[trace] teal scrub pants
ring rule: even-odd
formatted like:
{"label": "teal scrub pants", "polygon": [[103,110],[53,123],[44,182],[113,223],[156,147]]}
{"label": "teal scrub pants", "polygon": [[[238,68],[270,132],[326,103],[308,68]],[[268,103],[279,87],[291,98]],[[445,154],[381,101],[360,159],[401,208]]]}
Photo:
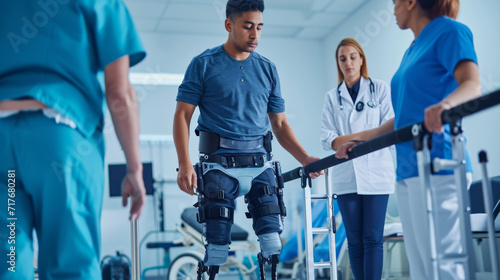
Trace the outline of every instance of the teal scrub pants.
{"label": "teal scrub pants", "polygon": [[[62,279],[67,280],[80,280],[101,279],[99,263],[100,247],[100,221],[103,191],[104,171],[104,144],[101,132],[96,132],[91,138],[86,138],[78,131],[48,118],[40,110],[20,113],[6,118],[0,118],[0,219],[0,279],[34,279],[33,258],[33,229],[36,230],[39,246],[38,264],[40,280]],[[15,174],[15,186],[8,179],[9,174]],[[16,197],[9,197],[9,193],[14,193]],[[12,251],[16,255],[12,263]]]}

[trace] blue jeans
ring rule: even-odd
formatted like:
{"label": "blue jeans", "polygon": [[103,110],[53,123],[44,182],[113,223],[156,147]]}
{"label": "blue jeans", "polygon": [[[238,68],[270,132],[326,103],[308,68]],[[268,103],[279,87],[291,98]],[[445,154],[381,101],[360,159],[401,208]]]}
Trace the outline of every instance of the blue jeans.
{"label": "blue jeans", "polygon": [[352,192],[351,194],[339,195],[337,199],[343,222],[345,226],[348,244],[349,257],[352,271],[356,280],[381,279],[383,263],[383,232],[387,206],[389,195],[360,195]]}

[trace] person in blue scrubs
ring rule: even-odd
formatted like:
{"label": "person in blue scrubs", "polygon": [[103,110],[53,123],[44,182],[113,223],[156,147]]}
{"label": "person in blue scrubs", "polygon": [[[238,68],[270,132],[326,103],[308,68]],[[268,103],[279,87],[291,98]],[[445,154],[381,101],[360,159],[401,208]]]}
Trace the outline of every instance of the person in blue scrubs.
{"label": "person in blue scrubs", "polygon": [[[394,12],[399,28],[412,30],[415,38],[405,53],[400,66],[391,81],[391,89],[395,118],[379,128],[363,132],[358,135],[358,140],[367,140],[402,127],[423,121],[427,130],[432,133],[432,143],[431,158],[451,158],[450,127],[442,124],[441,115],[443,111],[480,96],[480,80],[472,34],[468,27],[455,20],[459,9],[459,0],[395,0]],[[416,156],[411,141],[396,145],[397,157],[397,198],[412,279],[432,279],[432,272],[430,248],[430,238],[426,220],[421,208],[425,201],[420,188]],[[436,236],[438,253],[457,254],[462,251],[459,229],[457,187],[451,171],[444,171],[431,176],[431,185],[436,206],[437,221]],[[440,279],[465,279],[465,273],[462,264],[442,264],[439,268]],[[337,156],[346,159],[346,153],[356,144],[348,143],[339,149]],[[470,162],[467,160],[467,171],[471,172]],[[468,173],[469,181],[472,173]]]}
{"label": "person in blue scrubs", "polygon": [[[0,97],[0,217],[4,224],[0,227],[0,279],[33,279],[33,228],[36,233],[39,245],[38,267],[39,279],[89,280],[101,278],[99,262],[100,254],[100,221],[103,193],[104,169],[103,106],[107,102],[117,135],[126,156],[128,172],[123,182],[123,205],[131,197],[130,219],[138,219],[144,204],[145,194],[139,150],[139,133],[137,104],[134,91],[128,80],[129,67],[139,63],[146,55],[126,7],[121,0],[70,1],[66,0],[20,0],[0,2],[1,33]],[[105,94],[100,85],[97,74],[104,72]]]}
{"label": "person in blue scrubs", "polygon": [[[287,120],[277,71],[274,63],[254,51],[258,45],[263,25],[262,15],[265,3],[261,0],[251,0],[247,1],[229,0],[227,4],[225,26],[228,33],[228,38],[225,44],[207,50],[193,59],[188,67],[177,96],[177,106],[174,118],[174,140],[179,160],[178,185],[181,190],[191,195],[197,187],[196,173],[189,156],[189,127],[194,110],[198,105],[200,112],[197,129],[200,134],[200,161],[222,165],[221,170],[212,170],[203,174],[205,190],[201,213],[206,213],[206,239],[208,244],[204,261],[205,265],[218,267],[226,262],[236,197],[245,195],[255,231],[258,236],[264,258],[280,256],[281,248],[280,234],[282,229],[278,202],[276,180],[270,165],[270,151],[265,149],[268,132],[272,129],[279,143],[297,159],[301,164],[306,165],[319,159],[308,154],[300,144]],[[251,178],[251,188],[230,176],[231,168],[240,169],[242,175]],[[210,150],[202,148],[208,142],[215,143],[215,148]],[[313,179],[323,173],[323,171],[309,174]],[[227,166],[227,161],[233,161],[238,168]],[[263,171],[252,175],[254,170]]]}
{"label": "person in blue scrubs", "polygon": [[[355,279],[371,279],[380,280],[382,276],[383,261],[383,236],[386,212],[389,195],[394,192],[395,180],[393,160],[389,148],[385,148],[372,154],[361,157],[332,168],[332,189],[338,195],[337,200],[346,232],[351,268]],[[337,66],[339,85],[326,93],[324,105],[321,129],[321,142],[324,149],[328,151],[334,151],[343,144],[353,140],[358,132],[379,126],[394,117],[389,86],[383,81],[369,78],[366,56],[359,42],[352,38],[344,38],[338,45],[335,54]]]}

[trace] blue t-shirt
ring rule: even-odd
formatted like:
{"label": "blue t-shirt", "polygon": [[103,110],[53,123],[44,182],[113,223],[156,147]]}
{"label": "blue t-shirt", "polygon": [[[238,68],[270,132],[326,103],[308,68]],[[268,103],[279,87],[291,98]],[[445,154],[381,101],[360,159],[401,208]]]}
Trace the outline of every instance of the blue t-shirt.
{"label": "blue t-shirt", "polygon": [[49,1],[27,0],[18,0],[14,1],[0,1],[0,48],[1,52],[0,75],[0,100],[34,98],[74,121],[79,131],[88,137],[95,131],[103,117],[104,94],[99,82],[97,76],[108,64],[125,55],[129,55],[131,67],[141,61],[146,55],[127,8],[121,0],[89,0],[85,1],[65,0]]}
{"label": "blue t-shirt", "polygon": [[223,45],[207,50],[193,59],[187,69],[182,83],[179,88],[176,100],[199,106],[200,112],[197,130],[213,132],[223,137],[238,140],[254,140],[266,134],[271,129],[267,113],[280,113],[285,111],[284,101],[281,96],[279,77],[274,64],[269,60],[253,51],[245,61],[239,61],[231,57],[224,49]]}
{"label": "blue t-shirt", "polygon": [[[392,100],[395,116],[395,129],[423,121],[425,108],[438,103],[459,87],[453,74],[458,63],[464,60],[469,60],[477,63],[472,34],[468,27],[448,17],[438,17],[430,22],[423,30],[406,52],[399,68],[393,78],[391,84]],[[397,181],[418,176],[418,171],[416,155],[411,141],[396,145],[397,157]],[[436,157],[450,159],[452,158],[450,129],[449,125],[445,125],[445,132],[441,134],[433,133],[432,140],[431,159]],[[467,170],[472,171],[471,165],[467,154]],[[452,174],[451,170],[437,173],[441,175]]]}

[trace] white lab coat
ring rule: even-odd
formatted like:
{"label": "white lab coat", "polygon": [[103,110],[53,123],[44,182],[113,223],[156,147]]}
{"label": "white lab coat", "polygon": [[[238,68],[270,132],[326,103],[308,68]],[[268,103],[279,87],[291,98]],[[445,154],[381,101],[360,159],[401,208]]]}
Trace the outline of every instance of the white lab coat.
{"label": "white lab coat", "polygon": [[[342,100],[343,110],[340,109],[337,87],[326,93],[325,97],[321,129],[321,142],[324,150],[333,150],[331,146],[336,137],[355,133],[377,127],[394,117],[389,86],[381,80],[372,79],[374,86],[373,98],[377,104],[376,108],[371,108],[366,104],[371,100],[370,81],[362,77],[356,102],[353,103],[344,81],[340,87],[340,96]],[[331,181],[334,192],[340,194],[356,193],[361,194],[389,194],[394,192],[395,180],[395,171],[391,153],[388,147],[333,167]],[[364,108],[361,112],[356,111],[355,106],[360,100],[364,103]]]}

